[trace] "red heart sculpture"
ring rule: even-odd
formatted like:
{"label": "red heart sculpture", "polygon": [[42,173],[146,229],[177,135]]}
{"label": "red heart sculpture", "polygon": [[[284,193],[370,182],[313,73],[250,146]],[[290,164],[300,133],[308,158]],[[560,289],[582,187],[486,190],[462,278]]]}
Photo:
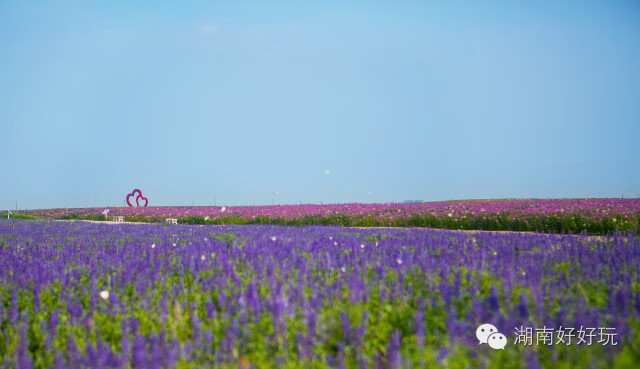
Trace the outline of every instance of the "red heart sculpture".
{"label": "red heart sculpture", "polygon": [[133,207],[133,206],[130,201],[130,198],[134,196],[136,193],[138,194],[136,198],[136,206],[141,207],[140,203],[140,199],[143,199],[145,202],[144,206],[145,208],[148,204],[148,199],[144,197],[139,189],[134,189],[132,193],[128,194],[126,198],[126,203],[130,206],[128,207]]}
{"label": "red heart sculpture", "polygon": [[144,207],[146,207],[148,204],[148,199],[141,195],[137,197],[136,198],[136,203],[139,208],[141,206],[140,201],[141,199],[145,201]]}

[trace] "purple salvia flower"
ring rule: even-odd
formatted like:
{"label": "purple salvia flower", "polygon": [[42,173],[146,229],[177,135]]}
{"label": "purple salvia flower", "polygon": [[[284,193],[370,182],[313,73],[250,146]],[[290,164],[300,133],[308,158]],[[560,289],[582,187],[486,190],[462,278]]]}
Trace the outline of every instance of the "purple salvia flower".
{"label": "purple salvia flower", "polygon": [[529,312],[527,302],[527,296],[523,293],[520,294],[519,303],[517,309],[518,313],[518,317],[523,321],[527,321],[529,317]]}
{"label": "purple salvia flower", "polygon": [[147,354],[147,350],[145,340],[143,336],[139,334],[136,334],[134,340],[132,350],[132,360],[131,364],[134,369],[148,369]]}
{"label": "purple salvia flower", "polygon": [[26,322],[20,325],[20,342],[17,351],[17,356],[15,366],[16,369],[31,369],[33,366],[33,362],[30,354],[28,351],[28,342]]}
{"label": "purple salvia flower", "polygon": [[153,335],[150,338],[150,343],[151,349],[150,347],[149,362],[149,369],[159,369],[163,367],[163,356],[161,342],[158,338]]}
{"label": "purple salvia flower", "polygon": [[400,365],[400,353],[401,337],[399,331],[394,331],[391,336],[387,349],[387,356],[390,369],[391,368],[398,368]]}
{"label": "purple salvia flower", "polygon": [[342,328],[343,336],[346,342],[350,342],[351,340],[351,324],[348,316],[345,312],[341,311],[340,316],[342,324]]}
{"label": "purple salvia flower", "polygon": [[418,304],[418,308],[414,315],[415,326],[416,342],[417,347],[421,350],[424,346],[425,340],[425,312],[424,310],[425,308],[421,298]]}
{"label": "purple salvia flower", "polygon": [[67,369],[68,367],[59,351],[56,349],[54,361],[52,367],[55,369]]}

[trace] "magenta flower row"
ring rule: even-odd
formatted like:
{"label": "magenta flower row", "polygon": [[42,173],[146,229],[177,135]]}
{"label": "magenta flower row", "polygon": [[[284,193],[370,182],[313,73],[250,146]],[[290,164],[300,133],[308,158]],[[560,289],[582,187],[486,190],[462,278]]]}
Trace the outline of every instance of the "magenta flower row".
{"label": "magenta flower row", "polygon": [[[531,216],[548,216],[555,215],[559,217],[578,215],[590,220],[601,220],[607,218],[622,221],[626,218],[633,218],[640,215],[640,199],[604,198],[606,199],[524,199],[502,200],[480,200],[416,203],[407,204],[401,203],[366,204],[359,203],[319,205],[315,204],[258,206],[204,206],[194,207],[188,206],[127,208],[123,207],[110,208],[111,214],[137,218],[164,218],[205,217],[212,219],[224,217],[238,217],[248,219],[260,217],[295,219],[311,216],[329,217],[333,216],[366,217],[389,220],[414,216],[426,216],[449,217],[457,220],[482,216],[488,217],[506,215],[516,218],[527,218]],[[57,216],[74,213],[83,216],[101,214],[105,208],[95,208],[73,209],[55,212]]]}

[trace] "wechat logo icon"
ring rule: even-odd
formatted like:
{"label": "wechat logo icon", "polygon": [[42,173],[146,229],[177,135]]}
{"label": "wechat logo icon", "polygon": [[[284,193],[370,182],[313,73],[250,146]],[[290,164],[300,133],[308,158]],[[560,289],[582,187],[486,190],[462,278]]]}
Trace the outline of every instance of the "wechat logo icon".
{"label": "wechat logo icon", "polygon": [[476,336],[479,341],[479,344],[487,343],[491,348],[496,350],[501,349],[503,350],[507,343],[506,336],[498,331],[498,330],[494,325],[490,324],[482,324],[477,328],[476,332]]}

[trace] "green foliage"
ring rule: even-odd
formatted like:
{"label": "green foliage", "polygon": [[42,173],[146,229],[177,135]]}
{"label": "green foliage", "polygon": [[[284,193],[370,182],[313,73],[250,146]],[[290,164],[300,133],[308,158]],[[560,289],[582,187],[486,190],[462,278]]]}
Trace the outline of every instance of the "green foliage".
{"label": "green foliage", "polygon": [[[441,229],[464,230],[507,231],[577,234],[584,233],[594,235],[609,235],[617,233],[631,233],[640,234],[640,215],[636,217],[626,218],[620,215],[612,214],[599,220],[591,217],[586,213],[582,215],[578,214],[552,215],[532,214],[526,217],[518,217],[505,213],[500,214],[468,215],[460,217],[450,217],[446,215],[413,215],[406,217],[385,218],[378,214],[346,216],[348,215],[331,215],[327,216],[315,215],[291,219],[260,216],[253,218],[246,218],[233,214],[207,219],[202,216],[191,216],[178,218],[178,222],[182,224],[207,225],[231,225],[264,224],[288,226],[305,226],[312,225],[354,227],[420,227]],[[90,215],[68,214],[59,219],[105,221],[104,215]],[[124,218],[129,222],[164,223],[165,219],[154,217],[139,216]]]}
{"label": "green foliage", "polygon": [[36,220],[40,219],[39,217],[26,214],[14,213],[10,215],[10,218],[20,219],[29,220]]}

